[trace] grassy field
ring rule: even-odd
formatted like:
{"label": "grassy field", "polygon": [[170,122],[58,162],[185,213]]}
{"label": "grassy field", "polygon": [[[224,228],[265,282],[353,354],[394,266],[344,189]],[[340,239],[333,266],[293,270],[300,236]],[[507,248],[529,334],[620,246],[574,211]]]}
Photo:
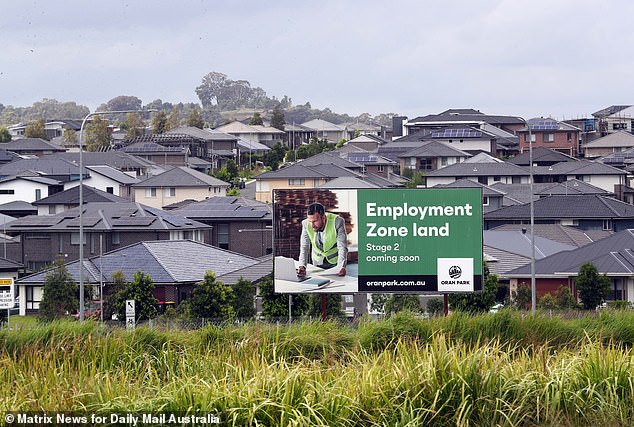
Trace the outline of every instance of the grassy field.
{"label": "grassy field", "polygon": [[260,323],[219,328],[212,325],[196,331],[168,331],[139,328],[134,332],[107,329],[96,323],[63,322],[0,331],[0,411],[71,411],[80,413],[145,412],[175,411],[190,413],[210,412],[218,415],[224,425],[411,426],[419,425],[604,426],[632,425],[634,407],[634,359],[630,348],[634,340],[634,313],[612,312],[569,320],[539,315],[534,318],[510,311],[478,316],[455,314],[448,317],[423,320],[406,313],[381,321],[363,320],[351,326],[333,322],[313,322],[279,326]]}

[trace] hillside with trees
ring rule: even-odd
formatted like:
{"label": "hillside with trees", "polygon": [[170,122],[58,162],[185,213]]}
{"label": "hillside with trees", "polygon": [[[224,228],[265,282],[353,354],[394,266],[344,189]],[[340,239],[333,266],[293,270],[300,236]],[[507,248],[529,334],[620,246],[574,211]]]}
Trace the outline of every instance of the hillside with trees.
{"label": "hillside with trees", "polygon": [[[271,121],[275,110],[281,111],[287,124],[299,124],[317,118],[334,123],[353,122],[372,123],[391,126],[391,120],[395,113],[385,113],[374,116],[366,113],[356,116],[334,112],[329,108],[313,109],[310,102],[294,105],[292,100],[287,94],[280,97],[268,96],[265,90],[259,87],[253,87],[248,80],[234,80],[222,73],[213,71],[202,77],[200,85],[194,89],[201,103],[171,103],[156,99],[144,104],[139,97],[128,95],[119,95],[99,105],[96,111],[155,110],[171,117],[171,125],[186,125],[187,118],[195,111],[200,114],[206,126],[215,127],[230,121],[250,119],[256,112],[266,121]],[[71,101],[65,102],[45,98],[28,107],[18,107],[0,104],[0,128],[19,123],[26,123],[38,120],[64,119],[69,120],[81,120],[90,112],[89,108]],[[128,119],[125,113],[118,117],[108,117],[116,123],[122,123]]]}

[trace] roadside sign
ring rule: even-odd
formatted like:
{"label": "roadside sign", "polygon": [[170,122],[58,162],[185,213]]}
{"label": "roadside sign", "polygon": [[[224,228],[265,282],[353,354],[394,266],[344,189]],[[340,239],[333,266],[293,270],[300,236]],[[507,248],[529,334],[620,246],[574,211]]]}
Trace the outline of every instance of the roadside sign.
{"label": "roadside sign", "polygon": [[0,279],[0,309],[9,309],[13,308],[15,303],[14,298],[14,290],[13,279],[11,278],[9,279]]}
{"label": "roadside sign", "polygon": [[126,329],[129,331],[133,331],[135,328],[135,320],[134,316],[130,317],[126,317]]}
{"label": "roadside sign", "polygon": [[135,301],[133,300],[126,300],[126,317],[130,317],[130,316],[134,317],[135,315]]}

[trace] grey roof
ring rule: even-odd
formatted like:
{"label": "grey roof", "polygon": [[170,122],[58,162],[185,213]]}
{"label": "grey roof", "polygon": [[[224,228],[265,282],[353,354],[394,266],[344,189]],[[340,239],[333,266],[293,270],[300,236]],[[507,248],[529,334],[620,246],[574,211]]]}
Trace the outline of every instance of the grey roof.
{"label": "grey roof", "polygon": [[[534,147],[532,151],[532,156],[533,164],[543,164],[545,163],[550,164],[562,162],[576,162],[577,159],[560,152],[544,147]],[[517,155],[512,158],[507,160],[510,163],[523,166],[529,166],[531,154],[528,150],[522,153]]]}
{"label": "grey roof", "polygon": [[37,208],[30,203],[25,201],[18,200],[0,204],[0,211],[18,210],[23,211],[32,211],[37,212]]}
{"label": "grey roof", "polygon": [[0,143],[0,148],[5,150],[17,152],[26,151],[57,151],[62,152],[66,151],[66,149],[40,138],[21,138],[4,143]]}
{"label": "grey roof", "polygon": [[532,193],[530,184],[507,184],[499,182],[494,183],[490,187],[505,194],[505,198],[512,199],[520,204],[525,203],[529,203],[531,199],[536,200],[541,196],[552,195],[594,194],[601,194],[608,195],[610,193],[600,188],[576,179],[572,179],[561,183],[534,183]]}
{"label": "grey roof", "polygon": [[163,135],[171,137],[177,137],[183,135],[203,140],[213,141],[235,141],[236,137],[220,131],[209,129],[200,129],[196,127],[185,126],[183,127],[179,127],[164,133]]}
{"label": "grey roof", "polygon": [[256,220],[272,220],[272,208],[270,204],[235,196],[215,196],[198,202],[190,203],[183,207],[169,211],[176,214],[201,221],[208,220],[222,220],[233,221]]}
{"label": "grey roof", "polygon": [[[180,215],[169,213],[162,210],[148,207],[132,202],[94,202],[84,204],[83,222],[85,231],[143,231],[154,230],[158,231],[207,229],[208,225],[184,217]],[[39,230],[46,231],[53,230],[58,231],[62,230],[69,231],[79,230],[79,206],[55,215],[48,215],[44,216],[32,215],[19,218],[7,224],[6,232],[10,234],[14,232]]]}
{"label": "grey roof", "polygon": [[591,115],[597,118],[604,118],[610,116],[630,107],[632,106],[630,105],[612,105],[612,106],[602,109],[594,113]]}
{"label": "grey roof", "polygon": [[428,141],[417,147],[398,155],[399,158],[410,157],[471,157],[471,154],[453,147],[449,144],[439,141]]}
{"label": "grey roof", "polygon": [[523,168],[513,164],[505,162],[499,163],[467,163],[463,162],[450,165],[427,173],[427,176],[437,177],[456,177],[479,176],[501,175],[502,176],[526,176],[529,174],[527,170]]}
{"label": "grey roof", "polygon": [[257,151],[269,151],[271,148],[265,145],[258,142],[245,140],[241,138],[239,138],[237,144],[240,149],[244,151],[250,151],[248,150]]}
{"label": "grey roof", "polygon": [[[89,274],[88,283],[99,283],[100,276],[99,271],[102,264],[103,279],[107,282],[111,280],[112,274],[118,271],[122,271],[127,279],[131,280],[137,271],[142,271],[150,276],[154,283],[161,284],[186,283],[196,283],[202,281],[207,271],[213,271],[218,279],[231,273],[261,263],[257,259],[209,245],[189,240],[161,240],[155,241],[140,242],[105,254],[101,257],[97,256],[85,260],[85,266],[84,275]],[[44,282],[47,272],[41,272],[22,278],[18,282],[24,284],[40,284]],[[66,266],[75,281],[79,281],[79,261],[73,261]],[[234,284],[225,280],[224,284]],[[266,274],[270,274],[270,268]]]}
{"label": "grey roof", "polygon": [[[607,237],[613,234],[611,231],[601,230],[582,230],[575,227],[558,224],[534,224],[533,229],[535,235],[567,245],[577,247],[584,246],[593,242]],[[530,230],[530,226],[525,224],[505,224],[493,229],[493,231],[522,230]]]}
{"label": "grey roof", "polygon": [[482,196],[493,197],[504,197],[504,192],[498,190],[491,187],[471,180],[465,179],[460,179],[448,184],[440,184],[433,187],[434,188],[482,188]]}
{"label": "grey roof", "polygon": [[273,255],[272,254],[257,259],[257,263],[216,277],[225,284],[235,284],[242,278],[252,282],[257,282],[261,280],[266,276],[272,273],[273,267]]}
{"label": "grey roof", "polygon": [[354,162],[341,157],[338,153],[334,152],[323,152],[302,160],[298,161],[298,163],[307,166],[334,165],[345,168],[354,169],[360,169],[363,167],[358,163]]}
{"label": "grey roof", "polygon": [[155,187],[206,187],[210,186],[221,187],[228,187],[230,184],[206,174],[184,166],[170,169],[158,175],[149,178],[145,180],[132,185],[132,187],[138,188]]}
{"label": "grey roof", "polygon": [[350,188],[354,189],[367,188],[381,188],[381,186],[368,181],[358,177],[337,177],[321,185],[319,188],[324,189],[346,189]]}
{"label": "grey roof", "polygon": [[[533,175],[627,175],[627,172],[609,165],[599,162],[587,160],[581,160],[574,162],[564,162],[558,163],[548,166],[533,166]],[[529,166],[523,166],[524,170],[529,172]]]}
{"label": "grey roof", "polygon": [[[583,219],[591,219],[634,218],[634,206],[607,196],[591,194],[592,195],[572,195],[564,196],[558,195],[543,197],[533,202],[534,216],[537,219],[552,219],[559,220],[564,218]],[[525,219],[530,217],[530,207],[528,203],[523,205],[508,206],[484,214],[485,220],[496,219],[504,219],[508,220]]]}
{"label": "grey roof", "polygon": [[21,269],[23,266],[23,264],[19,262],[0,257],[0,271],[8,271]]}
{"label": "grey roof", "polygon": [[[32,204],[36,206],[45,205],[56,205],[60,204],[71,205],[79,205],[79,186],[75,186],[64,191],[59,192],[45,198],[33,202]],[[129,200],[120,197],[89,186],[83,185],[83,199],[84,203],[97,202],[129,202]]]}
{"label": "grey roof", "polygon": [[60,185],[66,180],[61,180],[49,178],[42,176],[21,175],[23,176],[15,176],[7,177],[0,179],[0,182],[7,182],[17,180],[24,180],[42,184],[49,186],[52,185]]}
{"label": "grey roof", "polygon": [[139,141],[123,147],[119,151],[131,154],[138,154],[145,155],[155,153],[159,153],[164,154],[170,153],[183,154],[187,152],[187,147],[175,146],[166,146],[158,144],[154,142],[148,141]]}
{"label": "grey roof", "polygon": [[107,165],[95,165],[93,166],[85,166],[89,171],[94,172],[101,175],[125,185],[130,184],[134,184],[140,181],[136,178],[131,176],[119,170]]}
{"label": "grey roof", "polygon": [[332,164],[322,164],[315,166],[309,166],[304,164],[304,162],[299,162],[292,165],[279,169],[276,171],[268,171],[261,174],[256,177],[256,180],[267,179],[294,178],[322,178],[324,179],[348,176],[358,177],[360,174],[344,167],[339,166]]}
{"label": "grey roof", "polygon": [[[542,276],[559,276],[564,277],[576,275],[583,264],[590,261],[600,272],[610,275],[621,275],[630,276],[634,274],[634,230],[624,230],[610,236],[587,245],[570,251],[555,254],[535,262],[535,274]],[[530,264],[511,271],[507,273],[507,277],[526,277],[530,275]]]}
{"label": "grey roof", "polygon": [[[120,170],[146,168],[154,163],[131,154],[120,151],[108,151],[106,152],[85,152],[81,155],[84,166],[94,166],[107,165]],[[67,152],[43,157],[43,159],[56,158],[64,159],[78,166],[79,162],[79,152]]]}
{"label": "grey roof", "polygon": [[487,266],[491,274],[501,276],[509,271],[524,265],[530,261],[530,258],[500,249],[483,245],[483,251],[487,262]]}
{"label": "grey roof", "polygon": [[509,116],[491,115],[485,114],[477,110],[471,109],[450,109],[437,114],[433,114],[415,118],[408,121],[412,123],[439,122],[480,122],[482,121],[493,125],[500,124],[522,124],[526,122],[520,117]]}
{"label": "grey roof", "polygon": [[[499,249],[526,257],[530,258],[532,250],[531,237],[530,230],[525,233],[521,230],[503,230],[496,229],[492,230],[483,230],[483,244],[487,246]],[[552,240],[536,235],[534,239],[535,243],[535,258],[540,259],[558,252],[571,250],[577,247]]]}
{"label": "grey roof", "polygon": [[603,137],[590,142],[583,145],[583,148],[604,148],[623,147],[627,147],[629,148],[634,147],[634,135],[627,131],[621,131],[611,133]]}
{"label": "grey roof", "polygon": [[[532,118],[527,121],[527,126],[523,128],[518,130],[518,132],[527,132],[529,127],[530,127],[533,132],[539,132],[576,131],[580,131],[580,129],[565,122],[556,120],[552,118],[546,118],[540,117],[538,118]],[[548,125],[547,129],[542,128],[544,124]]]}
{"label": "grey roof", "polygon": [[41,175],[79,175],[79,169],[78,165],[62,157],[65,153],[60,153],[55,155],[48,155],[33,159],[23,159],[14,161],[0,166],[0,176],[12,176],[21,174],[27,171],[33,171]]}

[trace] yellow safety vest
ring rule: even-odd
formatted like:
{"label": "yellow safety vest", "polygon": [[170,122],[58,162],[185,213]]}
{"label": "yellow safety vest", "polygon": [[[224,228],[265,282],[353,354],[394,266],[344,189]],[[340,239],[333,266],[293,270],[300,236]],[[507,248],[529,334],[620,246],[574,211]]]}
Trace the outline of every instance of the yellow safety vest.
{"label": "yellow safety vest", "polygon": [[317,246],[317,234],[307,222],[307,231],[312,247],[312,259],[315,264],[319,260],[324,260],[320,263],[327,263],[331,265],[336,265],[338,259],[337,236],[335,220],[338,216],[335,214],[327,212],[326,214],[326,223],[323,235],[322,249]]}

